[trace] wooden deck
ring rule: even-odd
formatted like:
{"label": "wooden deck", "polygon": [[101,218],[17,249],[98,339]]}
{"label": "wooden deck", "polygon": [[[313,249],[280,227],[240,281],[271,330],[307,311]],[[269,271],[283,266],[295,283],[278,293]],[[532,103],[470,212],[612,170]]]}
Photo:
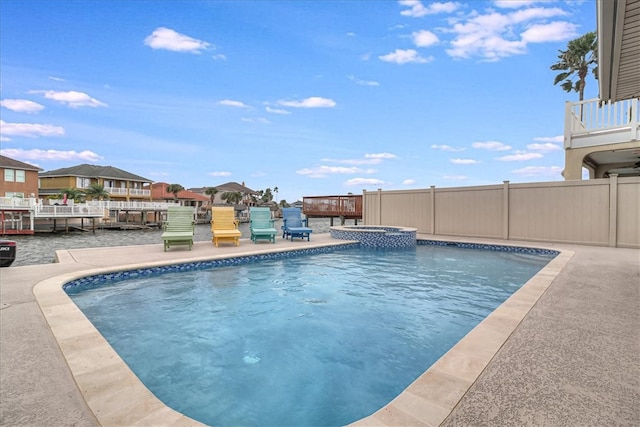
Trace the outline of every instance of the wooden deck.
{"label": "wooden deck", "polygon": [[302,210],[307,218],[330,218],[333,226],[333,218],[340,218],[342,225],[346,219],[352,219],[356,221],[356,225],[358,219],[362,219],[362,195],[340,195],[336,196],[319,196],[303,197],[303,206]]}

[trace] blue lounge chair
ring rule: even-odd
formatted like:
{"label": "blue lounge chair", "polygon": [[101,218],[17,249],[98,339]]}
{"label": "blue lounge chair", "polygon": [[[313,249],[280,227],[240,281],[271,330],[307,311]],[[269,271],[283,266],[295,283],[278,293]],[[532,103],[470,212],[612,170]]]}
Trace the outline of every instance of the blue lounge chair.
{"label": "blue lounge chair", "polygon": [[277,231],[274,227],[274,220],[271,215],[271,210],[267,207],[250,207],[250,225],[251,239],[255,244],[259,239],[268,240],[273,243],[275,243],[275,238]]}
{"label": "blue lounge chair", "polygon": [[283,222],[282,228],[283,232],[283,238],[288,238],[289,236],[293,242],[294,237],[298,237],[303,239],[306,237],[309,242],[310,239],[311,229],[307,227],[307,220],[302,218],[302,216],[300,208],[282,208]]}

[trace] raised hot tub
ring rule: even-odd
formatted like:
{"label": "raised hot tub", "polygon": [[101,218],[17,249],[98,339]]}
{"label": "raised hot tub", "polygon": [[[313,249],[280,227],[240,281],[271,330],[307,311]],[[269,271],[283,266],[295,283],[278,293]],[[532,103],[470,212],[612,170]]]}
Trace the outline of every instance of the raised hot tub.
{"label": "raised hot tub", "polygon": [[363,225],[359,226],[339,226],[330,228],[330,234],[332,238],[343,240],[351,240],[360,242],[361,246],[387,248],[395,248],[416,247],[416,238],[417,228],[389,226],[375,226]]}

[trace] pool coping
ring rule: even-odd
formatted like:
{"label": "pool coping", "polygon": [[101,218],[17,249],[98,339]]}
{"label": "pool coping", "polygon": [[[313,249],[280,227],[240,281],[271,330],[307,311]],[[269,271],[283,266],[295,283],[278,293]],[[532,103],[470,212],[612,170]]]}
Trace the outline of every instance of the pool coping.
{"label": "pool coping", "polygon": [[[295,250],[271,245],[256,245],[252,250],[238,254],[226,253],[173,260],[166,260],[95,268],[56,276],[40,282],[34,287],[33,292],[44,316],[60,348],[81,393],[87,404],[101,425],[165,425],[198,426],[205,425],[168,407],[147,389],[63,290],[64,284],[84,277],[123,271],[242,256],[248,256]],[[519,247],[556,251],[558,255],[471,331],[399,395],[376,412],[351,424],[355,426],[369,426],[413,425],[436,426],[446,419],[506,341],[574,254],[570,251],[540,244],[502,243],[496,246]],[[306,245],[305,249],[350,244],[354,242],[341,240],[335,242]],[[58,261],[75,262],[67,251],[58,254]],[[455,243],[479,244],[471,239],[456,239]]]}

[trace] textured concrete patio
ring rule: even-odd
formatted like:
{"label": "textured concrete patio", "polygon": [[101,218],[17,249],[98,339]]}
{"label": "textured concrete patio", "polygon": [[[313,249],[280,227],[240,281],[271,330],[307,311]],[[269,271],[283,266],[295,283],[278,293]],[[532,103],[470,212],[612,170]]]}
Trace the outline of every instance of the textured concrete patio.
{"label": "textured concrete patio", "polygon": [[[528,285],[528,289],[485,322],[484,330],[491,339],[478,344],[471,334],[437,363],[437,370],[425,373],[425,382],[416,382],[405,393],[375,414],[360,421],[358,425],[589,425],[640,425],[640,250],[520,242],[436,237],[441,240],[466,241],[551,248],[563,251],[562,259]],[[245,239],[239,248],[228,246],[216,248],[209,242],[197,242],[191,252],[180,247],[163,253],[162,244],[114,248],[79,249],[58,252],[59,263],[0,269],[0,424],[10,426],[173,425],[197,424],[154,401],[153,395],[118,403],[116,397],[140,387],[118,364],[118,357],[101,348],[100,337],[87,329],[82,320],[65,324],[64,317],[74,315],[54,290],[70,278],[124,266],[156,265],[260,252],[335,244],[329,235],[314,235],[311,242],[286,242],[254,244]],[[110,385],[104,386],[93,371],[78,371],[90,363],[83,357],[95,350],[109,360],[107,372],[112,379]],[[484,364],[469,363],[465,356],[481,353]],[[124,376],[114,379],[115,368]],[[36,284],[39,301],[33,295]],[[113,386],[111,395],[103,392]],[[467,377],[470,366],[475,373]]]}

